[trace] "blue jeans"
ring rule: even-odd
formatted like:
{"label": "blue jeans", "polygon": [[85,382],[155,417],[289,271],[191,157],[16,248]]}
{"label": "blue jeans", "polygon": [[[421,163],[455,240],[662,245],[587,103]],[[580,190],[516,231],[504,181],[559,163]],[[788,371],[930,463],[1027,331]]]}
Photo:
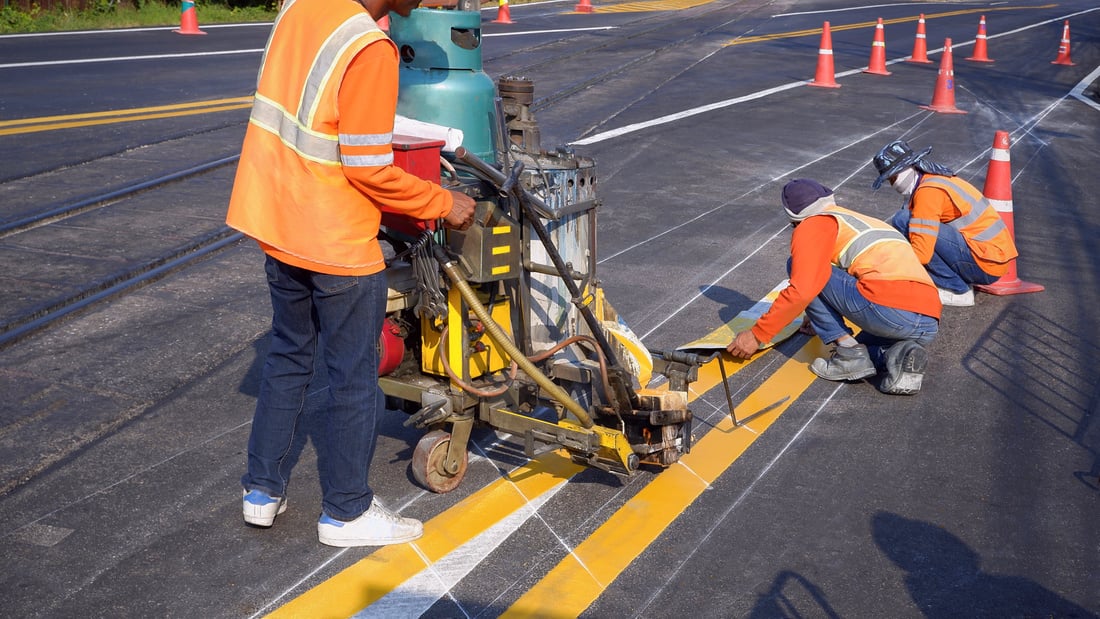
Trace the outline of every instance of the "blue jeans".
{"label": "blue jeans", "polygon": [[[976,262],[962,234],[952,226],[941,223],[933,255],[926,268],[931,278],[937,287],[956,293],[965,293],[971,285],[986,285],[994,283],[999,277],[986,274]],[[902,208],[888,221],[908,239],[911,214],[908,208]]]}
{"label": "blue jeans", "polygon": [[867,300],[858,290],[856,278],[843,269],[834,266],[829,280],[823,290],[807,307],[806,316],[818,336],[826,343],[830,343],[845,335],[851,335],[852,331],[844,322],[845,317],[862,329],[858,340],[866,345],[876,366],[881,368],[883,351],[894,343],[901,340],[911,340],[928,347],[938,333],[938,322],[935,318],[910,311],[883,306]]}
{"label": "blue jeans", "polygon": [[384,272],[369,276],[339,276],[323,274],[284,264],[268,256],[265,265],[273,310],[272,330],[248,447],[247,473],[241,478],[245,490],[260,489],[276,497],[285,496],[290,473],[287,464],[306,401],[307,390],[318,369],[329,384],[319,432],[314,438],[325,513],[339,520],[353,520],[370,508],[374,494],[368,484],[368,471],[375,447],[377,419],[385,399],[378,385],[378,341],[385,316],[386,282]]}

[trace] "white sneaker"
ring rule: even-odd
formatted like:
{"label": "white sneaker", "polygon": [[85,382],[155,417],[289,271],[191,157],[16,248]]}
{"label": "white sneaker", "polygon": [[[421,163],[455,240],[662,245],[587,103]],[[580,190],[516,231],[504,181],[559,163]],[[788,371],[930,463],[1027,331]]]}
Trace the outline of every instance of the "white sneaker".
{"label": "white sneaker", "polygon": [[968,288],[966,292],[960,293],[955,293],[945,289],[939,288],[939,295],[942,305],[946,306],[969,307],[975,305],[973,288]]}
{"label": "white sneaker", "polygon": [[318,523],[318,540],[323,544],[340,547],[367,546],[379,546],[410,542],[423,536],[423,524],[418,520],[399,516],[388,511],[375,500],[367,511],[355,520],[347,522],[337,520],[323,513]]}
{"label": "white sneaker", "polygon": [[273,497],[261,490],[255,490],[249,491],[245,490],[243,496],[243,515],[245,522],[256,526],[267,527],[272,526],[276,516],[286,511],[287,503],[284,497]]}

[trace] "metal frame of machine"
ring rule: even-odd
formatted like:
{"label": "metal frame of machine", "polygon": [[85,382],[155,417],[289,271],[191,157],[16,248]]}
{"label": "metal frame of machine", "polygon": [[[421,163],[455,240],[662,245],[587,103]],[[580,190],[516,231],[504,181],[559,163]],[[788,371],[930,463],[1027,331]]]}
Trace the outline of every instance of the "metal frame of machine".
{"label": "metal frame of machine", "polygon": [[[642,464],[669,466],[690,449],[692,415],[687,406],[687,389],[704,359],[689,354],[655,355],[639,343],[606,300],[596,274],[596,163],[563,147],[549,153],[540,147],[538,127],[530,110],[535,85],[523,77],[501,78],[486,109],[475,109],[470,120],[434,117],[432,98],[450,98],[446,84],[453,74],[402,74],[403,97],[418,120],[493,134],[466,142],[494,146],[480,155],[463,146],[441,158],[440,183],[473,196],[478,203],[475,224],[463,232],[411,225],[391,217],[384,219],[383,237],[394,248],[387,270],[390,287],[387,324],[381,343],[383,363],[380,382],[389,406],[412,414],[405,424],[427,430],[414,451],[411,471],[419,483],[437,493],[455,489],[466,472],[468,441],[475,425],[485,425],[521,438],[529,458],[544,448],[564,448],[574,461],[622,475],[632,475]],[[435,65],[458,58],[464,72],[459,90],[484,89],[479,57],[463,57],[481,41],[467,11],[416,10],[407,22],[394,21],[391,32],[408,71],[454,71]],[[646,388],[653,371],[669,379],[659,390]],[[428,48],[433,59],[417,68],[418,48]],[[487,100],[482,91],[472,99]]]}

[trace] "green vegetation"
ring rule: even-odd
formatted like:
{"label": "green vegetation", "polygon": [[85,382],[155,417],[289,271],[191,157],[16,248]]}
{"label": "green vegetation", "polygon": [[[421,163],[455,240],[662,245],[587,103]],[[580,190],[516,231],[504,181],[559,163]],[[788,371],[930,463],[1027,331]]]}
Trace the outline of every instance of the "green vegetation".
{"label": "green vegetation", "polygon": [[[92,0],[87,8],[75,10],[60,6],[50,9],[41,9],[37,3],[26,9],[13,6],[4,1],[0,0],[0,34],[65,31],[158,26],[180,26],[181,3],[166,4],[157,0],[130,4],[121,4],[116,0]],[[274,21],[278,5],[272,0],[267,1],[256,6],[235,6],[202,2],[196,2],[196,13],[200,28],[206,24]],[[232,5],[242,4],[238,1]]]}

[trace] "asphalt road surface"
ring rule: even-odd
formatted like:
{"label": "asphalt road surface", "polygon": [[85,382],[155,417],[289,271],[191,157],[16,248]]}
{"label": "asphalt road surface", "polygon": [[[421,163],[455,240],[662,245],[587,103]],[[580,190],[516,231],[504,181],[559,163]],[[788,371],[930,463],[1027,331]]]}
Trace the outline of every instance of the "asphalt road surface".
{"label": "asphalt road surface", "polygon": [[[1094,327],[1100,300],[1100,97],[1100,11],[1093,1],[872,3],[660,0],[628,3],[596,1],[593,13],[577,13],[570,1],[510,6],[511,24],[494,23],[497,7],[482,11],[485,73],[531,77],[544,148],[567,144],[598,162],[600,279],[617,311],[651,349],[670,349],[704,336],[753,305],[785,277],[789,229],[779,204],[779,190],[790,178],[811,177],[835,189],[839,204],[885,219],[902,204],[892,190],[871,191],[873,154],[900,137],[981,188],[997,130],[1009,132],[1018,275],[1046,290],[1012,297],[979,294],[974,308],[946,308],[921,393],[911,397],[883,396],[871,382],[832,383],[814,378],[805,365],[824,350],[816,338],[799,334],[746,362],[728,362],[736,416],[754,421],[734,427],[716,368],[708,365],[693,388],[696,448],[676,466],[620,477],[575,465],[554,451],[529,460],[516,440],[481,427],[473,435],[468,473],[458,489],[442,496],[421,489],[408,471],[418,431],[402,426],[402,413],[387,414],[372,469],[372,485],[385,505],[427,523],[424,539],[399,547],[334,549],[316,542],[320,493],[309,435],[325,386],[314,388],[286,511],[268,531],[241,522],[239,484],[270,316],[260,251],[222,226],[260,56],[270,25],[206,27],[206,36],[179,36],[165,29],[0,38],[0,438],[0,607],[8,617],[401,617],[1097,617],[1100,611],[1100,344]],[[952,42],[955,113],[929,111],[948,37]],[[830,22],[836,88],[812,88],[825,21]],[[877,19],[883,19],[887,75],[868,74]],[[920,14],[926,16],[928,64],[910,62]],[[990,62],[969,61],[984,15]],[[203,169],[178,183],[153,181],[197,166]],[[111,192],[146,183],[120,201]],[[1059,50],[1068,23],[1071,47]]]}

